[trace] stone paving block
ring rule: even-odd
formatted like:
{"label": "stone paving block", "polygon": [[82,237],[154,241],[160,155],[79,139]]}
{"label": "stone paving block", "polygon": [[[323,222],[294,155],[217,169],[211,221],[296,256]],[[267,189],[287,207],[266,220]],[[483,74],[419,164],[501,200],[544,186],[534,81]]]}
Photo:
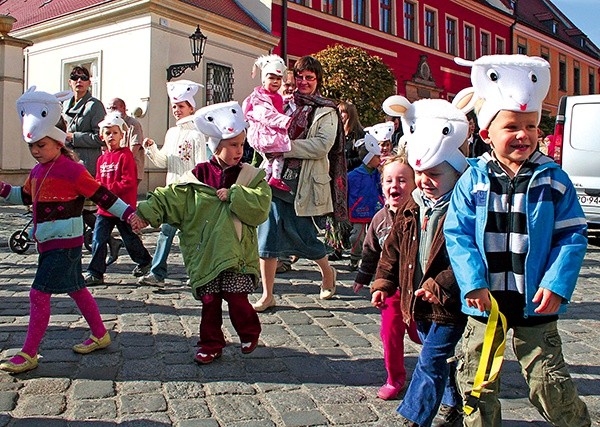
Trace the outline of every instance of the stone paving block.
{"label": "stone paving block", "polygon": [[21,390],[21,395],[41,395],[65,393],[65,391],[71,386],[71,380],[64,378],[36,378],[29,381]]}
{"label": "stone paving block", "polygon": [[290,331],[296,334],[300,337],[313,336],[326,336],[325,332],[320,326],[316,325],[289,325],[288,327]]}
{"label": "stone paving block", "polygon": [[119,405],[121,413],[125,415],[148,412],[163,412],[167,410],[167,402],[163,395],[159,393],[147,394],[123,395],[119,398]]}
{"label": "stone paving block", "polygon": [[256,391],[251,385],[243,382],[237,381],[219,381],[221,382],[209,383],[205,384],[204,388],[207,396],[226,395],[255,395]]}
{"label": "stone paving block", "polygon": [[310,388],[309,392],[313,399],[320,404],[343,404],[347,403],[358,404],[362,404],[367,402],[367,398],[364,392],[358,389],[341,386],[336,387],[320,386]]}
{"label": "stone paving block", "polygon": [[282,322],[288,325],[309,325],[313,323],[313,319],[304,312],[292,311],[280,311],[277,315],[281,318]]}
{"label": "stone paving block", "polygon": [[70,389],[73,398],[78,399],[99,399],[113,397],[116,395],[115,385],[113,381],[97,381],[76,379],[73,382]]}
{"label": "stone paving block", "polygon": [[19,395],[18,395],[17,391],[0,391],[0,412],[7,412],[11,411],[15,408],[17,400]]}
{"label": "stone paving block", "polygon": [[275,410],[280,414],[292,411],[309,411],[317,408],[316,404],[305,390],[287,391],[278,390],[267,394],[266,397]]}
{"label": "stone paving block", "polygon": [[191,399],[193,398],[188,398],[184,399],[171,399],[168,403],[170,409],[173,413],[174,418],[178,420],[195,419],[203,419],[210,418],[211,414],[206,402],[205,399],[199,398]]}
{"label": "stone paving block", "polygon": [[34,416],[56,416],[62,414],[66,408],[66,396],[61,394],[47,394],[43,395],[24,395],[19,398],[17,406],[13,412],[17,417]]}
{"label": "stone paving block", "polygon": [[244,362],[246,369],[246,371],[250,373],[255,372],[267,373],[270,372],[285,372],[287,368],[285,364],[280,360],[274,359],[253,359]]}
{"label": "stone paving block", "polygon": [[326,404],[320,405],[321,409],[333,425],[361,425],[365,423],[377,421],[378,417],[367,405],[358,407],[347,403],[345,404],[334,404],[336,405]]}
{"label": "stone paving block", "polygon": [[258,396],[236,395],[228,395],[224,396],[208,396],[206,400],[210,409],[214,416],[220,420],[225,425],[230,425],[235,422],[255,420],[270,420],[271,416]]}
{"label": "stone paving block", "polygon": [[97,400],[78,400],[74,401],[71,408],[69,408],[73,418],[78,418],[84,420],[114,420],[117,416],[117,411],[116,402],[112,399],[107,399]]}
{"label": "stone paving block", "polygon": [[163,412],[164,413],[145,413],[127,414],[122,416],[119,420],[118,427],[163,427],[172,426],[173,423],[168,414]]}
{"label": "stone paving block", "polygon": [[214,419],[191,419],[187,420],[183,420],[180,422],[175,424],[176,427],[219,427],[218,421]]}
{"label": "stone paving block", "polygon": [[282,415],[283,423],[285,427],[303,427],[312,426],[310,427],[326,426],[328,425],[328,421],[326,417],[318,410],[313,410],[309,411],[300,411],[288,412]]}
{"label": "stone paving block", "polygon": [[185,399],[187,398],[192,399],[205,397],[205,393],[204,389],[203,384],[193,381],[188,381],[184,382],[180,381],[171,381],[167,382],[164,382],[163,385],[164,394],[167,399]]}
{"label": "stone paving block", "polygon": [[15,419],[10,423],[11,427],[38,427],[42,425],[45,427],[70,427],[68,422],[66,420],[53,418],[43,417],[27,417],[25,418]]}

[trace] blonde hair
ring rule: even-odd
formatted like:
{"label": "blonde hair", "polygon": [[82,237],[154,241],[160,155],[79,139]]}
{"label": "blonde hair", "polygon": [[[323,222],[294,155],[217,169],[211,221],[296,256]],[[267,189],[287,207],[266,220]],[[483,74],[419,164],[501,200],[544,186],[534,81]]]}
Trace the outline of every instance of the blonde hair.
{"label": "blonde hair", "polygon": [[397,155],[387,158],[381,167],[381,179],[383,183],[384,176],[383,172],[386,167],[394,163],[397,163],[406,165],[410,168],[414,176],[414,172],[408,161],[406,150],[404,148],[400,149],[399,147],[399,152]]}

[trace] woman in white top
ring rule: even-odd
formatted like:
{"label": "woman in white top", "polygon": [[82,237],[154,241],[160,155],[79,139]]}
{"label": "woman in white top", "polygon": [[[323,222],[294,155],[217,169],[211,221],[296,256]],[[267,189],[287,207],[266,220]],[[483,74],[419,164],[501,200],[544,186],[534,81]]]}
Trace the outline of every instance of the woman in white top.
{"label": "woman in white top", "polygon": [[[171,103],[172,112],[177,121],[175,126],[170,128],[166,133],[163,146],[159,149],[154,141],[148,138],[144,139],[143,144],[147,156],[156,167],[167,168],[166,185],[177,182],[185,172],[192,170],[195,165],[208,159],[206,137],[196,129],[193,120],[193,115],[196,105],[193,97],[202,85],[186,80],[180,80],[167,83],[167,89]],[[168,224],[162,224],[150,272],[139,280],[139,284],[154,285],[162,284],[167,276],[167,260],[177,229]]]}

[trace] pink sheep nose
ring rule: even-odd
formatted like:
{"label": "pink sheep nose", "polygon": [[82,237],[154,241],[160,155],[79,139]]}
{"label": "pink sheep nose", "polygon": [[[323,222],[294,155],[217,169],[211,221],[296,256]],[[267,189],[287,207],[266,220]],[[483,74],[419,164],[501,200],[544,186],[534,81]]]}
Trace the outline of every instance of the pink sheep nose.
{"label": "pink sheep nose", "polygon": [[29,131],[27,134],[27,138],[32,138],[32,135]]}
{"label": "pink sheep nose", "polygon": [[233,131],[233,128],[227,128],[228,131],[231,132]]}
{"label": "pink sheep nose", "polygon": [[525,111],[527,107],[527,104],[520,104],[520,109],[521,111]]}

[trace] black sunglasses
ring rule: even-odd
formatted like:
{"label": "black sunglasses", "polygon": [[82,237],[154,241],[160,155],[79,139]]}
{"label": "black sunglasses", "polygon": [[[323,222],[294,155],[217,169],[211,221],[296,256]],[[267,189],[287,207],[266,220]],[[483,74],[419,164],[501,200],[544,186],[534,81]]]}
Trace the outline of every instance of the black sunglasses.
{"label": "black sunglasses", "polygon": [[83,74],[71,74],[70,76],[70,80],[75,81],[79,80],[79,79],[83,81],[89,81],[90,78],[87,75]]}

